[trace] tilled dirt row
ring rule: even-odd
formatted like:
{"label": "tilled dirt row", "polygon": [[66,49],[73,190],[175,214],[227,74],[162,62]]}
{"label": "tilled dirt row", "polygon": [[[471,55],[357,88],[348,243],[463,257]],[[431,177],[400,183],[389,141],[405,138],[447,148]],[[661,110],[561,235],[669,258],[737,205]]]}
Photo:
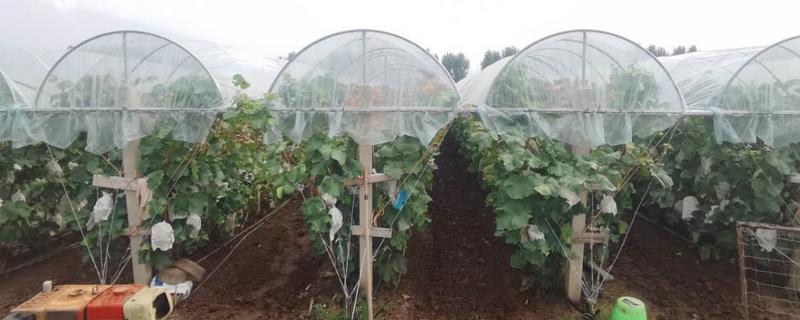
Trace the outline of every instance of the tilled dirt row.
{"label": "tilled dirt row", "polygon": [[[579,312],[559,293],[537,296],[519,290],[522,279],[520,272],[510,267],[509,256],[513,249],[494,235],[494,213],[484,205],[485,195],[480,188],[478,177],[466,171],[466,164],[453,140],[447,137],[438,158],[429,213],[432,223],[428,229],[414,233],[408,247],[408,273],[396,288],[382,286],[377,295],[378,319],[579,319]],[[339,292],[338,283],[327,258],[313,255],[310,238],[299,211],[300,199],[295,199],[243,243],[216,272],[188,301],[178,306],[174,319],[308,319],[310,306],[315,303],[327,303]],[[738,274],[735,265],[727,262],[699,262],[695,251],[680,239],[642,220],[636,220],[622,255],[612,271],[618,280],[605,283],[601,304],[607,306],[618,296],[629,295],[641,298],[647,303],[650,319],[738,319]],[[72,250],[35,266],[0,277],[0,308],[6,311],[36,293],[44,280],[53,279],[58,283],[90,283],[96,278],[92,269],[82,262],[82,250]],[[229,250],[224,249],[201,263],[210,271],[218,265]],[[200,258],[209,248],[194,257]]]}

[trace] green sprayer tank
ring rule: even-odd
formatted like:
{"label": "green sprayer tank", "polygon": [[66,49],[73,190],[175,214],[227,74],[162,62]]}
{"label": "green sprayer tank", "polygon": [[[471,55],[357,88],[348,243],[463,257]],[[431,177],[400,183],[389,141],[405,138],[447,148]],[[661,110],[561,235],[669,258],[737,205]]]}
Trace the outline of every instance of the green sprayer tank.
{"label": "green sprayer tank", "polygon": [[647,318],[645,304],[641,300],[631,297],[619,297],[617,300],[612,312],[611,320],[646,320]]}

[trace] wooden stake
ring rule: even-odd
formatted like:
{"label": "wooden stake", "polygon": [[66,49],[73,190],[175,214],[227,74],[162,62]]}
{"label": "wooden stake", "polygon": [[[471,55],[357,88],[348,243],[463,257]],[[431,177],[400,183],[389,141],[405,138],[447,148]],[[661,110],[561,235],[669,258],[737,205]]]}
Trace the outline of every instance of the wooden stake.
{"label": "wooden stake", "polygon": [[[585,233],[586,223],[586,214],[582,214],[573,216],[572,223],[572,232],[571,251],[568,260],[567,272],[565,276],[565,288],[568,299],[574,303],[579,304],[582,296],[581,287],[583,275],[584,246],[585,242],[579,237]],[[583,155],[590,153],[590,148],[579,146],[573,146],[572,150],[575,155]],[[584,190],[580,192],[581,202],[588,206],[588,191]]]}
{"label": "wooden stake", "polygon": [[[794,290],[795,292],[800,291],[800,267],[796,263],[792,263],[791,266],[788,279],[788,287]],[[796,173],[792,173],[789,178],[789,182],[793,184],[800,184],[800,174]],[[795,247],[792,252],[791,261],[800,261],[800,248]],[[795,217],[790,224],[796,225],[797,219],[800,214],[800,206],[795,211]]]}
{"label": "wooden stake", "polygon": [[[566,278],[566,283],[567,297],[574,303],[580,303],[582,294],[581,290],[581,286],[583,274],[584,247],[584,243],[579,241],[573,236],[570,255],[568,262],[569,263]],[[573,235],[581,234],[584,231],[586,223],[586,214],[582,214],[573,216],[572,223],[572,227]]]}
{"label": "wooden stake", "polygon": [[[138,192],[133,190],[126,190],[126,203],[129,229],[133,231],[130,237],[130,245],[132,260],[134,283],[139,284],[149,284],[152,271],[150,265],[143,263],[139,256],[139,252],[143,241],[143,234],[137,231],[142,222],[141,209],[141,205]],[[127,144],[123,150],[123,165],[124,177],[127,179],[135,179],[140,177],[137,166],[137,162],[139,158],[139,141],[137,140]]]}
{"label": "wooden stake", "polygon": [[738,262],[740,274],[740,278],[741,300],[742,306],[741,306],[744,319],[749,319],[749,313],[748,292],[746,272],[744,242],[744,237],[743,232],[746,226],[739,222],[736,229],[737,239],[738,258]]}
{"label": "wooden stake", "polygon": [[368,310],[368,319],[373,320],[373,271],[372,225],[373,218],[372,197],[372,185],[367,177],[372,174],[373,156],[373,145],[359,145],[359,160],[364,170],[363,181],[359,189],[359,200],[360,216],[359,223],[361,228],[359,238],[359,257],[361,272],[361,285],[366,295]]}

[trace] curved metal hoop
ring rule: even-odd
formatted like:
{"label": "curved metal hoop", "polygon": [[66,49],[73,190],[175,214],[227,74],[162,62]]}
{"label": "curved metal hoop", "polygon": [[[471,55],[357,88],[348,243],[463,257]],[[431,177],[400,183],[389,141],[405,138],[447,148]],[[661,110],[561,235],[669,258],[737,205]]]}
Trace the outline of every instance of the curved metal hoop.
{"label": "curved metal hoop", "polygon": [[[216,78],[199,58],[186,48],[178,43],[167,38],[153,33],[143,31],[129,30],[119,30],[100,34],[87,39],[69,49],[66,53],[62,55],[47,73],[38,89],[34,103],[34,108],[38,108],[40,99],[42,94],[42,90],[54,71],[60,66],[62,62],[74,52],[80,48],[93,41],[107,36],[111,36],[120,34],[124,36],[128,34],[136,34],[153,37],[163,40],[169,45],[173,45],[185,52],[190,57],[196,61],[203,69],[213,82],[218,95],[222,102],[222,91],[219,83]],[[157,48],[152,52],[144,57],[146,58],[150,57],[155,52],[165,47],[163,46]]]}
{"label": "curved metal hoop", "polygon": [[390,36],[401,40],[412,45],[417,48],[435,62],[436,64],[447,78],[452,89],[461,100],[460,94],[450,74],[442,64],[429,52],[416,43],[408,39],[393,33],[371,29],[353,29],[330,34],[311,43],[298,52],[297,54],[284,65],[273,81],[268,92],[272,94],[275,87],[288,67],[300,56],[305,52],[319,43],[331,38],[341,35],[351,33],[376,33]]}
{"label": "curved metal hoop", "polygon": [[[765,48],[754,55],[740,66],[732,75],[731,77],[721,89],[718,96],[714,98],[713,104],[716,105],[721,97],[722,94],[727,91],[735,79],[738,79],[739,74],[747,67],[754,62],[758,62],[758,58],[763,55],[767,52],[775,48],[779,47],[789,51],[792,54],[796,56],[800,59],[800,54],[783,46],[785,44],[792,41],[800,40],[800,35],[792,37],[777,42]],[[775,77],[771,70],[770,70],[765,66],[762,63],[761,66]]]}
{"label": "curved metal hoop", "polygon": [[[524,55],[525,52],[539,44],[551,39],[567,34],[576,33],[580,33],[585,35],[589,33],[594,33],[606,35],[620,39],[630,44],[634,47],[640,50],[652,59],[668,78],[680,100],[681,106],[684,112],[688,109],[684,98],[680,90],[671,75],[658,58],[657,58],[650,52],[638,44],[627,38],[617,34],[605,31],[592,29],[575,29],[560,32],[547,36],[536,41],[523,48],[515,55],[508,62],[493,80],[490,86],[489,95],[486,96],[490,96],[498,78],[505,73],[506,69],[516,60]],[[608,57],[618,65],[620,65],[611,54],[594,46],[592,47]]]}

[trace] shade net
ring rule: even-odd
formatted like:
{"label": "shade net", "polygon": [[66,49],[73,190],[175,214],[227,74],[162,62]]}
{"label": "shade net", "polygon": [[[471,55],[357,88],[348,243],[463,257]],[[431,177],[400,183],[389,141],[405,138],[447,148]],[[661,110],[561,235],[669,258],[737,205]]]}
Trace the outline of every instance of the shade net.
{"label": "shade net", "polygon": [[173,139],[193,143],[204,141],[218,114],[231,108],[239,91],[233,87],[233,69],[247,77],[248,73],[268,78],[276,73],[277,65],[270,70],[264,61],[236,66],[241,60],[221,48],[202,44],[194,45],[196,52],[160,36],[140,32],[126,31],[105,34],[91,39],[79,45],[65,55],[54,66],[43,82],[33,104],[8,109],[5,116],[11,129],[1,139],[11,140],[15,148],[42,142],[64,149],[82,134],[86,132],[87,152],[102,153],[157,132],[169,133]]}
{"label": "shade net", "polygon": [[479,73],[460,82],[459,87],[467,103],[475,106],[484,125],[498,134],[520,134],[525,136],[554,138],[573,145],[589,146],[614,145],[630,142],[636,137],[644,137],[673,126],[683,113],[685,107],[677,88],[659,61],[638,45],[618,36],[604,32],[579,30],[557,34],[536,42],[513,57],[505,58],[486,68]]}
{"label": "shade net", "polygon": [[454,110],[459,104],[459,95],[449,75],[429,53],[406,39],[390,34],[378,31],[356,30],[331,35],[312,44],[297,54],[279,75],[270,92],[277,94],[274,112],[277,119],[276,130],[298,143],[315,134],[322,133],[331,137],[346,133],[360,144],[374,145],[391,141],[400,136],[417,137],[423,144],[431,141],[435,134],[452,119]]}
{"label": "shade net", "polygon": [[701,112],[712,112],[714,116],[714,129],[717,142],[748,143],[762,142],[773,147],[784,147],[800,141],[800,37],[779,42],[773,46],[702,52],[665,58],[661,59],[672,74],[685,97],[690,111]]}

